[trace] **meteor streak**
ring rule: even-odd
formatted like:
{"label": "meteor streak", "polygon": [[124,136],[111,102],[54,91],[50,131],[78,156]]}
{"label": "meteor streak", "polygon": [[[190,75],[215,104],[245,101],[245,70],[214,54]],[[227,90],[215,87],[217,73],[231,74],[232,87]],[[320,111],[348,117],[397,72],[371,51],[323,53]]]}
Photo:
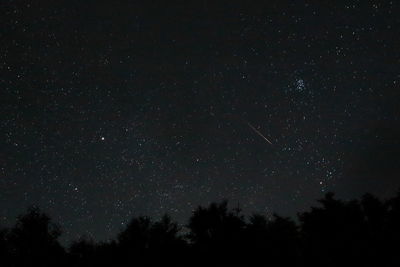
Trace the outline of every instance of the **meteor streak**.
{"label": "meteor streak", "polygon": [[266,141],[271,145],[272,145],[272,142],[270,141],[262,134],[254,127],[248,122],[247,121],[247,125],[253,130]]}

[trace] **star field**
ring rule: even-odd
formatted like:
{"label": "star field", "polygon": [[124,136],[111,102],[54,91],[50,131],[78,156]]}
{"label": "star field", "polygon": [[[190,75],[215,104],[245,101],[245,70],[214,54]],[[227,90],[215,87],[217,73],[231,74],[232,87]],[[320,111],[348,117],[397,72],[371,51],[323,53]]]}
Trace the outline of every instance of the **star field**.
{"label": "star field", "polygon": [[[247,3],[231,1],[163,2],[147,4],[136,1],[7,1],[1,4],[0,55],[1,120],[0,185],[0,224],[9,225],[28,205],[37,204],[62,225],[66,241],[84,234],[100,240],[112,237],[132,216],[145,215],[157,217],[167,212],[183,224],[194,207],[227,198],[233,206],[239,204],[245,213],[256,211],[292,215],[307,208],[326,192],[333,191],[343,197],[355,197],[368,191],[386,197],[399,188],[399,106],[400,60],[399,3],[395,1],[335,1],[331,3],[315,3],[311,1],[271,1]],[[249,124],[271,141],[271,145],[253,131]]]}

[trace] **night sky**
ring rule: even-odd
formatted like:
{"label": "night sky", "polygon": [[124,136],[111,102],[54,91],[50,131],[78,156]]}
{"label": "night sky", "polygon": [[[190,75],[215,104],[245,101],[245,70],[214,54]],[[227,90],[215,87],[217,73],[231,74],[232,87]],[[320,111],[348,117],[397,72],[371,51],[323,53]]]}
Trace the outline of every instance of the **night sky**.
{"label": "night sky", "polygon": [[288,217],[308,208],[330,190],[342,198],[355,198],[368,191],[384,198],[393,196],[400,187],[400,125],[400,1],[394,1],[189,1],[22,1],[2,0],[0,6],[0,225],[8,226],[30,205],[38,205],[63,227],[65,241],[84,235],[100,240],[111,238],[134,216],[146,215],[157,218],[166,212],[183,224],[197,206],[228,199],[232,208],[239,204],[245,214],[258,211],[269,215],[275,212]]}

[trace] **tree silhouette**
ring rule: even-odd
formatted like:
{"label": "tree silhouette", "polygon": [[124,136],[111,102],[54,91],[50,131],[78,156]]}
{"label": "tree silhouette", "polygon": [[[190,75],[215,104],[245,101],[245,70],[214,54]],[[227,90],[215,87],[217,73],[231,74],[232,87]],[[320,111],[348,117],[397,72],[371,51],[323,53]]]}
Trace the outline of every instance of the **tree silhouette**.
{"label": "tree silhouette", "polygon": [[394,266],[399,263],[398,256],[398,245],[400,241],[400,190],[395,197],[391,199],[386,202],[387,214],[387,219],[386,224],[384,230],[384,241],[385,239],[384,247],[384,251],[387,252],[383,255],[388,259],[388,261],[392,262]]}
{"label": "tree silhouette", "polygon": [[382,201],[370,194],[364,195],[360,200],[344,201],[335,199],[333,193],[329,193],[319,201],[320,205],[298,215],[299,225],[294,220],[276,215],[267,219],[263,214],[254,214],[246,220],[239,209],[229,210],[227,202],[213,203],[206,207],[199,206],[192,214],[187,225],[187,234],[183,237],[181,228],[166,214],[156,222],[147,217],[134,217],[118,235],[115,240],[104,242],[96,242],[87,238],[82,238],[72,243],[67,252],[59,243],[58,239],[61,233],[60,228],[44,213],[33,206],[24,214],[18,217],[15,225],[9,229],[0,229],[0,265],[17,267],[34,266],[69,266],[73,267],[120,266],[254,266],[261,264],[268,266],[399,266],[399,260],[397,256],[398,245],[400,241],[400,191],[395,197]]}
{"label": "tree silhouette", "polygon": [[145,259],[149,258],[148,251],[150,244],[150,234],[152,223],[151,219],[147,217],[137,217],[139,218],[134,218],[130,221],[125,229],[119,233],[117,239],[118,245],[120,252],[120,259],[124,262],[135,263],[133,262],[142,263],[146,260]]}
{"label": "tree silhouette", "polygon": [[10,262],[10,250],[7,238],[8,233],[8,229],[4,228],[5,229],[0,229],[0,262],[2,262],[6,265],[11,265]]}
{"label": "tree silhouette", "polygon": [[268,249],[270,256],[270,260],[273,265],[278,266],[290,266],[294,265],[297,261],[298,255],[298,236],[297,227],[295,223],[289,218],[284,218],[274,214],[274,219],[268,224],[267,231],[268,229],[267,236]]}
{"label": "tree silhouette", "polygon": [[75,266],[92,266],[94,262],[95,261],[96,261],[97,246],[94,241],[85,237],[82,237],[78,240],[73,242],[70,247],[69,249],[70,263],[74,265]]}
{"label": "tree silhouette", "polygon": [[11,229],[8,235],[8,241],[11,248],[11,256],[15,266],[63,266],[64,250],[59,243],[58,239],[61,234],[60,228],[52,222],[49,216],[41,212],[39,208],[35,207],[30,207],[26,214],[18,217],[16,225]]}
{"label": "tree silhouette", "polygon": [[333,198],[333,193],[327,193],[324,199],[319,200],[323,207],[319,208],[313,207],[310,212],[305,212],[299,216],[301,223],[305,251],[304,254],[307,264],[316,265],[334,266],[343,265],[351,263],[358,264],[352,261],[356,259],[361,259],[364,249],[364,241],[365,225],[364,216],[360,206],[357,201],[344,202]]}
{"label": "tree silhouette", "polygon": [[242,248],[244,239],[243,237],[245,226],[244,218],[240,215],[238,210],[234,211],[228,211],[227,202],[225,201],[219,204],[213,202],[207,208],[199,207],[194,211],[192,216],[190,217],[188,227],[190,231],[188,237],[192,243],[195,251],[193,256],[198,259],[197,264],[209,264],[213,263],[217,265],[229,265],[238,264],[242,258],[238,257],[243,253]]}
{"label": "tree silhouette", "polygon": [[160,221],[154,223],[151,228],[150,235],[150,251],[152,255],[153,262],[151,263],[156,266],[166,265],[173,265],[182,264],[180,258],[180,254],[184,252],[185,248],[185,243],[181,236],[179,235],[180,227],[178,227],[177,223],[173,222],[168,215],[164,215]]}
{"label": "tree silhouette", "polygon": [[288,218],[281,217],[275,214],[272,220],[267,220],[264,215],[254,214],[250,218],[246,231],[246,240],[247,246],[243,249],[247,252],[246,256],[250,262],[254,265],[263,260],[268,259],[268,263],[274,266],[288,266],[295,263],[298,259],[298,233],[296,223]]}
{"label": "tree silhouette", "polygon": [[190,233],[188,236],[193,243],[197,245],[208,245],[211,243],[228,242],[244,228],[244,222],[243,217],[239,216],[233,212],[228,210],[226,201],[219,204],[215,203],[211,203],[208,208],[198,207],[190,218],[188,226]]}
{"label": "tree silhouette", "polygon": [[178,235],[180,230],[177,223],[173,222],[168,215],[164,215],[160,220],[161,221],[153,222],[149,217],[143,217],[133,218],[127,226],[126,229],[119,233],[118,238],[118,245],[121,255],[121,259],[123,263],[133,263],[147,265],[158,266],[162,264],[170,264],[179,262],[179,258],[178,251],[183,251],[185,246],[184,240]]}

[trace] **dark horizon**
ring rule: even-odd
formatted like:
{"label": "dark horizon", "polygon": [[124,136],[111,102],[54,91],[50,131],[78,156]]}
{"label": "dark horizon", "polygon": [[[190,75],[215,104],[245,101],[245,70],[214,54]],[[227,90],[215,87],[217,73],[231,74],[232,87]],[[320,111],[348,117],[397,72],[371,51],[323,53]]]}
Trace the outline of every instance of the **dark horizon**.
{"label": "dark horizon", "polygon": [[183,237],[189,232],[189,223],[190,219],[197,210],[210,208],[214,205],[226,205],[226,212],[232,212],[242,217],[245,223],[250,223],[250,219],[254,216],[264,216],[267,221],[272,222],[277,217],[288,219],[299,227],[301,214],[311,213],[315,208],[319,209],[324,207],[323,200],[332,197],[337,201],[345,203],[351,203],[355,201],[360,201],[366,197],[370,197],[370,196],[383,203],[389,203],[394,199],[400,197],[400,188],[398,188],[393,195],[382,199],[368,192],[357,198],[349,199],[342,199],[334,192],[327,192],[320,198],[315,200],[313,204],[304,210],[300,210],[291,216],[283,215],[276,212],[267,213],[260,211],[254,211],[247,213],[241,208],[240,203],[231,203],[229,200],[225,199],[218,201],[212,201],[204,205],[199,205],[192,210],[189,216],[182,221],[177,221],[171,214],[165,213],[157,217],[149,216],[145,214],[138,214],[134,215],[129,219],[127,224],[121,225],[117,232],[117,234],[101,240],[97,239],[93,236],[89,235],[85,232],[79,234],[74,237],[67,240],[65,236],[65,230],[60,222],[56,221],[53,216],[39,206],[33,204],[26,207],[24,211],[14,218],[15,219],[13,223],[9,225],[0,225],[0,232],[3,230],[8,230],[14,227],[19,218],[27,215],[33,210],[46,215],[50,218],[51,222],[55,224],[60,230],[60,236],[57,238],[61,246],[66,249],[70,248],[73,244],[82,240],[89,241],[99,245],[117,241],[118,234],[126,230],[126,227],[134,220],[138,218],[147,218],[154,222],[160,221],[163,217],[168,216],[171,220],[171,222],[175,223],[179,229],[179,235]]}
{"label": "dark horizon", "polygon": [[17,218],[15,225],[10,228],[0,228],[0,264],[17,267],[34,266],[84,267],[93,266],[225,266],[258,266],[263,262],[269,266],[338,266],[342,265],[355,266],[398,266],[397,248],[400,241],[400,189],[395,196],[384,201],[380,200],[371,194],[366,194],[360,199],[345,201],[338,199],[330,192],[318,201],[319,205],[312,207],[307,211],[297,214],[297,220],[274,214],[270,219],[261,213],[255,213],[248,217],[244,216],[239,208],[230,209],[227,202],[213,203],[205,207],[199,206],[193,211],[184,229],[167,214],[156,220],[146,216],[133,216],[124,228],[120,230],[114,238],[101,243],[83,235],[66,246],[59,241],[63,231],[54,220],[37,207],[31,207]]}
{"label": "dark horizon", "polygon": [[36,204],[63,226],[65,243],[83,234],[102,240],[113,237],[135,216],[147,215],[157,219],[166,213],[182,224],[196,207],[227,199],[234,208],[239,202],[244,214],[259,212],[271,217],[273,212],[294,218],[297,212],[305,211],[328,192],[333,190],[339,199],[355,199],[369,192],[383,199],[393,197],[400,185],[400,87],[399,63],[400,1],[361,1],[355,0],[318,3],[311,1],[167,1],[55,1],[5,0],[1,2],[0,55],[0,226],[11,226],[28,205]]}

